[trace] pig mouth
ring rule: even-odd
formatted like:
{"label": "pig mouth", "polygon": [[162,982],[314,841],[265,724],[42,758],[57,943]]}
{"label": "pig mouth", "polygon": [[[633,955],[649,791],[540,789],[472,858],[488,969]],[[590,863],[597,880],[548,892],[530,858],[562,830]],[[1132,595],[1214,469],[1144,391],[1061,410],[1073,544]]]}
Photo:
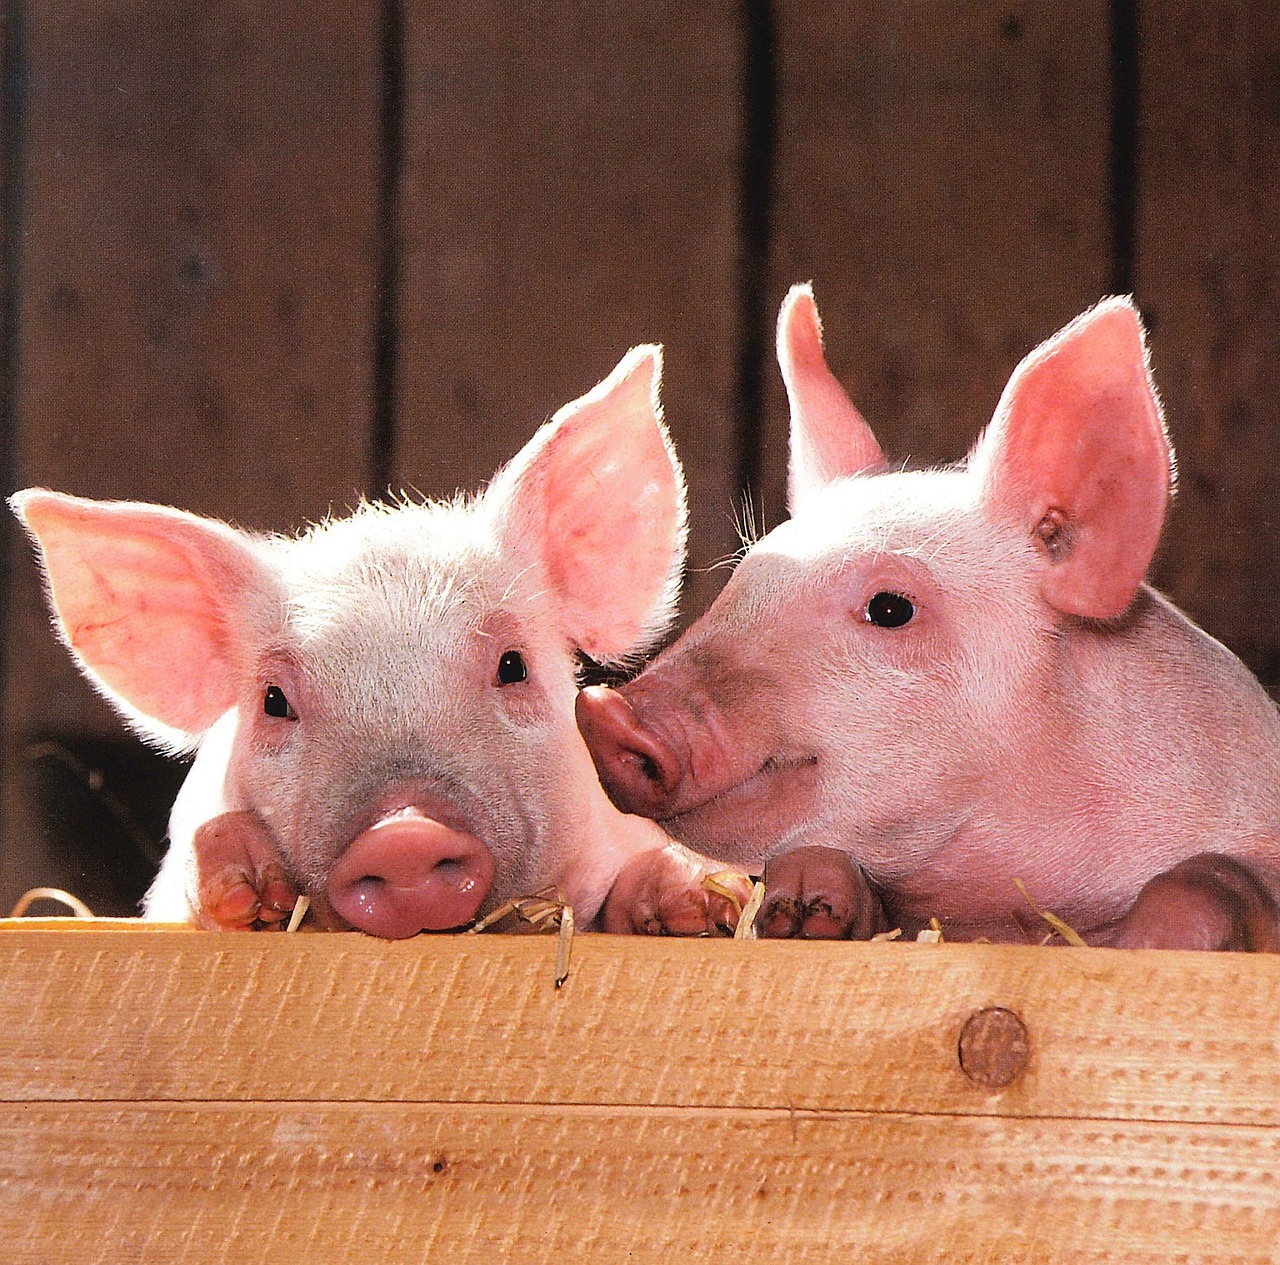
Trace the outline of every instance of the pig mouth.
{"label": "pig mouth", "polygon": [[670,832],[683,839],[709,840],[742,835],[745,817],[753,839],[763,832],[776,833],[792,823],[809,797],[817,778],[818,755],[769,756],[748,775],[726,786],[712,790],[659,820]]}

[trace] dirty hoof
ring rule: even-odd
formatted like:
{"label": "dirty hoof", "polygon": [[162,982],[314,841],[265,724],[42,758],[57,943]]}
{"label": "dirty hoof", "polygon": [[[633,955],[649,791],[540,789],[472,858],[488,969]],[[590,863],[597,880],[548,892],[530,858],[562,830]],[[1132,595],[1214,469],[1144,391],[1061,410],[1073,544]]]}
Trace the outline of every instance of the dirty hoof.
{"label": "dirty hoof", "polygon": [[1280,952],[1280,874],[1264,866],[1251,864],[1220,854],[1206,853],[1188,859],[1150,880],[1142,889],[1134,905],[1120,925],[1114,942],[1117,947]]}
{"label": "dirty hoof", "polygon": [[288,882],[268,833],[258,817],[247,810],[221,814],[200,826],[194,836],[196,887],[192,910],[198,925],[223,930],[274,929],[283,925],[300,893]]}
{"label": "dirty hoof", "polygon": [[815,846],[796,849],[768,862],[764,876],[766,896],[756,925],[765,938],[834,939],[867,939],[888,928],[881,903],[861,870],[848,854],[833,848]]}
{"label": "dirty hoof", "polygon": [[602,924],[607,932],[627,934],[682,936],[732,935],[740,913],[750,896],[752,883],[749,878],[689,852],[681,846],[672,844],[642,853],[631,859],[618,876],[603,909]]}

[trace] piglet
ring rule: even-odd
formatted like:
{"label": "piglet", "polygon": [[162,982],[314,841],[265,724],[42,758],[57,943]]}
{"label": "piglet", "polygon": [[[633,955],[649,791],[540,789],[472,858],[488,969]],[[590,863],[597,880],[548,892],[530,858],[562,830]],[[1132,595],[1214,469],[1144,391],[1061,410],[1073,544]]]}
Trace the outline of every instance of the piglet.
{"label": "piglet", "polygon": [[619,808],[653,817],[693,847],[765,874],[764,933],[779,936],[867,936],[896,927],[913,936],[937,917],[947,939],[1041,940],[1046,909],[1095,945],[1275,950],[1280,947],[1280,728],[1276,707],[1241,663],[1143,582],[1170,499],[1173,466],[1137,312],[1127,299],[1103,301],[1029,354],[1013,373],[990,425],[961,466],[910,472],[892,465],[824,362],[818,313],[809,287],[795,288],[780,313],[778,351],[791,406],[789,519],[751,546],[708,613],[622,691],[591,688],[578,699],[577,716],[605,786]]}
{"label": "piglet", "polygon": [[673,843],[654,823],[619,814],[606,799],[574,722],[577,652],[608,662],[646,649],[673,614],[684,554],[685,502],[682,475],[659,415],[660,350],[641,346],[626,356],[607,380],[547,422],[480,495],[447,503],[363,504],[353,515],[315,525],[297,538],[266,537],[159,505],[90,501],[32,488],[11,502],[39,548],[57,629],[87,677],[145,738],[172,751],[197,750],[171,814],[169,849],[144,905],[147,918],[224,928],[276,926],[303,893],[321,926],[396,938],[463,925],[511,898],[557,887],[585,925],[598,915],[609,930],[699,933],[735,922],[734,904],[702,887],[709,865]]}

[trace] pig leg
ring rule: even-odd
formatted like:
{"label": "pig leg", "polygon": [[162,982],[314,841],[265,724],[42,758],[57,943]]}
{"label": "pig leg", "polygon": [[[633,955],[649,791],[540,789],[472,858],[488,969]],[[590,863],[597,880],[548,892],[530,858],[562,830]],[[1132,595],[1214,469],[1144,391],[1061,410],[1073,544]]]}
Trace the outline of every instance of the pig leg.
{"label": "pig leg", "polygon": [[766,898],[757,921],[761,934],[768,938],[833,939],[867,939],[889,928],[880,899],[872,889],[863,871],[847,853],[829,847],[809,846],[788,852],[767,862],[764,877]]}
{"label": "pig leg", "polygon": [[287,879],[270,836],[256,814],[245,810],[220,814],[196,829],[193,842],[196,878],[196,920],[203,925],[224,930],[263,929],[279,926],[295,905],[299,893]]}
{"label": "pig leg", "polygon": [[[683,936],[707,936],[733,934],[740,912],[750,898],[752,883],[746,876],[704,859],[674,843],[638,854],[624,866],[608,896],[602,914],[603,930],[614,933]],[[714,874],[716,881],[734,894],[734,900],[710,888],[703,880]]]}
{"label": "pig leg", "polygon": [[1150,880],[1142,889],[1134,905],[1119,926],[1114,943],[1117,947],[1280,952],[1280,868],[1207,852],[1188,859]]}

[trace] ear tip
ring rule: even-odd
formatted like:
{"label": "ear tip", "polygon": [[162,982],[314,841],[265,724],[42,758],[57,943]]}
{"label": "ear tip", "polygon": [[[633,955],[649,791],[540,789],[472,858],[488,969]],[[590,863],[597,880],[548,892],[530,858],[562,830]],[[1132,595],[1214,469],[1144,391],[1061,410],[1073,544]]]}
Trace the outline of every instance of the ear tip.
{"label": "ear tip", "polygon": [[1145,341],[1145,327],[1139,307],[1132,295],[1118,295],[1106,297],[1084,313],[1079,319],[1081,323],[1091,326],[1105,326],[1134,335],[1141,341]]}
{"label": "ear tip", "polygon": [[655,409],[659,409],[658,396],[663,372],[663,349],[661,343],[639,344],[632,348],[622,357],[614,371],[599,389],[605,394],[613,387],[623,387],[640,390],[647,394]]}
{"label": "ear tip", "polygon": [[821,319],[811,281],[792,286],[784,300],[779,313],[777,332],[777,357],[784,370],[801,359],[821,357],[823,342]]}
{"label": "ear tip", "polygon": [[791,285],[783,301],[781,312],[785,313],[802,304],[816,304],[813,281],[811,280]]}
{"label": "ear tip", "polygon": [[624,377],[640,371],[648,371],[654,373],[660,373],[663,361],[663,346],[659,343],[648,343],[635,346],[626,353],[619,364],[619,369]]}
{"label": "ear tip", "polygon": [[811,316],[816,320],[818,312],[813,285],[810,281],[793,285],[789,290],[782,303],[779,314],[779,326],[784,327],[801,318]]}
{"label": "ear tip", "polygon": [[547,425],[548,432],[577,419],[573,424],[579,425],[600,407],[634,409],[643,414],[660,416],[661,408],[659,395],[662,366],[662,348],[660,344],[641,344],[630,349],[619,361],[610,374],[584,395],[559,408]]}
{"label": "ear tip", "polygon": [[40,487],[31,487],[14,492],[7,500],[7,504],[18,519],[30,529],[34,529],[36,520],[42,517],[42,511],[64,507],[71,498],[65,495]]}

